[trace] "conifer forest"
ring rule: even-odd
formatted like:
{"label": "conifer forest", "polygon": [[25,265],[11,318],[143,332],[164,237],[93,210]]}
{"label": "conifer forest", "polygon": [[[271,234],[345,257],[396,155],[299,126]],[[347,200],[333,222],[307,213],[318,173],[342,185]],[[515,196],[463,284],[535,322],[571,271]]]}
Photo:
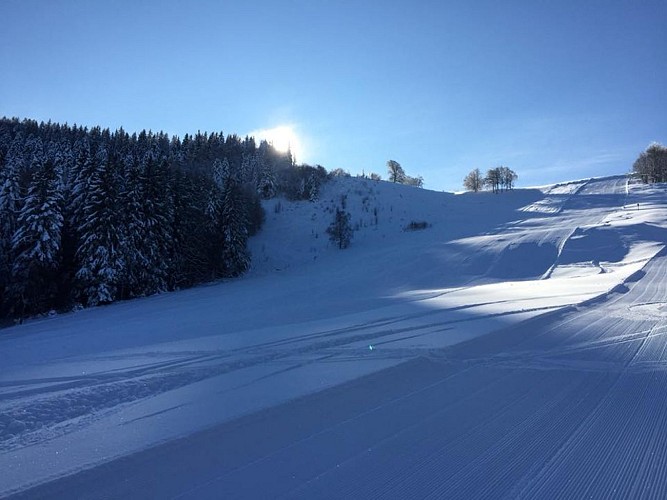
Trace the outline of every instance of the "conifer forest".
{"label": "conifer forest", "polygon": [[314,199],[326,174],[325,168],[294,164],[292,154],[280,152],[263,140],[258,146],[252,137],[199,132],[181,137],[148,131],[132,134],[123,131],[4,118],[0,122],[0,318],[18,318],[55,311],[64,311],[189,287],[200,283],[240,275],[249,268],[250,258],[246,239],[260,229],[264,216],[260,200],[281,194],[291,199]]}

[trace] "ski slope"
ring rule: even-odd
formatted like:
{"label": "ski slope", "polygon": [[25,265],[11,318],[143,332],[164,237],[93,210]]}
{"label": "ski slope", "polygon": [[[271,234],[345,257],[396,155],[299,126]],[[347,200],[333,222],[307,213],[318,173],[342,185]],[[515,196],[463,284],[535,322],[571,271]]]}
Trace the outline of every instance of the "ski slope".
{"label": "ski slope", "polygon": [[[665,360],[667,192],[663,186],[634,185],[621,176],[509,192],[454,195],[359,179],[339,179],[326,186],[318,202],[269,201],[266,227],[252,242],[253,270],[243,279],[35,321],[0,332],[0,496],[222,498],[293,497],[500,498],[665,496]],[[357,229],[350,249],[338,252],[324,232],[343,197]],[[430,224],[423,231],[405,231],[411,220]]]}

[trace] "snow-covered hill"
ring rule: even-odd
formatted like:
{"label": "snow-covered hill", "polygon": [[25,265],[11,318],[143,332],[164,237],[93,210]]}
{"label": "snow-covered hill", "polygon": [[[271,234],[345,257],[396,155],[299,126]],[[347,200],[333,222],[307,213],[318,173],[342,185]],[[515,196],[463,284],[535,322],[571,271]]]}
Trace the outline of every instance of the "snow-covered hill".
{"label": "snow-covered hill", "polygon": [[[603,440],[605,424],[594,414],[607,408],[610,428],[616,423],[611,379],[642,358],[633,348],[648,330],[655,350],[642,343],[646,371],[657,370],[663,361],[664,289],[667,195],[666,187],[637,185],[620,176],[501,193],[450,194],[355,178],[339,178],[325,185],[318,202],[269,201],[265,227],[251,242],[253,269],[242,279],[45,319],[0,331],[0,495],[48,482],[47,489],[28,491],[27,495],[89,495],[106,483],[105,495],[170,496],[249,496],[283,494],[315,499],[325,492],[344,497],[347,486],[372,494],[391,482],[398,491],[442,492],[446,497],[476,494],[471,488],[499,466],[497,491],[507,495],[554,493],[551,477],[564,472],[579,455],[567,454],[594,435]],[[350,248],[341,251],[327,239],[326,229],[343,203],[356,229]],[[526,460],[521,428],[535,439],[549,412],[573,424],[553,429],[531,464]],[[626,473],[624,487],[635,487],[655,464],[645,455],[644,465]],[[439,450],[460,457],[440,469],[418,468]],[[421,435],[411,421],[431,422],[440,413],[450,430],[424,425]],[[598,319],[601,328],[587,333],[582,313]],[[114,479],[132,465],[134,479],[121,483]],[[240,442],[226,447],[232,425]],[[643,379],[637,381],[642,391],[659,390]],[[426,223],[424,230],[406,230],[411,222]],[[576,427],[575,419],[591,420],[589,428]],[[628,430],[620,447],[638,437]],[[605,379],[588,379],[586,373],[607,374]],[[586,398],[603,398],[595,405],[583,405]],[[432,475],[428,483],[416,483],[429,470]],[[634,321],[654,322],[636,331]],[[210,457],[212,443],[217,443],[218,459]],[[387,481],[400,468],[402,481]],[[302,448],[310,439],[318,454]],[[595,459],[605,460],[609,453],[601,448]],[[578,401],[576,412],[563,401]],[[448,477],[447,488],[433,477]],[[509,419],[499,429],[498,415]],[[370,449],[385,450],[374,459]],[[591,473],[603,474],[590,462]],[[90,472],[64,477],[87,468]],[[401,401],[410,403],[407,415]]]}

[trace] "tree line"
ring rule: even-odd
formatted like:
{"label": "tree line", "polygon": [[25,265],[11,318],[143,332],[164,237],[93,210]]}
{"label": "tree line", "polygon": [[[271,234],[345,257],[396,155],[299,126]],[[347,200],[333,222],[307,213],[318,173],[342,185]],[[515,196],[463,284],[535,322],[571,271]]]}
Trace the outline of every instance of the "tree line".
{"label": "tree line", "polygon": [[463,183],[466,190],[477,192],[485,188],[491,189],[495,193],[512,189],[518,179],[518,175],[508,167],[500,166],[488,170],[484,176],[479,168],[474,169],[465,176]]}
{"label": "tree line", "polygon": [[[238,276],[251,266],[247,240],[260,229],[265,216],[260,201],[281,195],[293,200],[316,200],[323,184],[331,175],[322,166],[296,165],[290,152],[281,153],[264,140],[258,146],[253,138],[219,132],[188,134],[181,137],[148,131],[130,134],[124,131],[8,118],[0,118],[0,318],[21,318],[54,310],[63,311],[184,288],[212,280]],[[505,166],[489,170],[484,178],[477,168],[466,177],[466,187],[476,192],[486,186],[496,192],[512,188],[518,176]],[[348,246],[352,235],[347,212],[340,210],[327,232],[340,249]],[[399,163],[391,159],[386,163],[390,182],[423,187],[423,178],[408,176]]]}
{"label": "tree line", "polygon": [[290,153],[280,153],[264,140],[258,146],[252,137],[201,132],[181,138],[148,131],[130,135],[121,128],[115,131],[4,118],[0,119],[0,317],[18,318],[54,310],[68,310],[183,288],[219,278],[238,276],[250,267],[247,238],[260,229],[264,216],[260,199],[282,194],[292,199],[315,199],[327,172],[320,166],[295,165]]}
{"label": "tree line", "polygon": [[657,143],[651,143],[639,156],[633,165],[633,171],[644,183],[667,182],[667,147]]}

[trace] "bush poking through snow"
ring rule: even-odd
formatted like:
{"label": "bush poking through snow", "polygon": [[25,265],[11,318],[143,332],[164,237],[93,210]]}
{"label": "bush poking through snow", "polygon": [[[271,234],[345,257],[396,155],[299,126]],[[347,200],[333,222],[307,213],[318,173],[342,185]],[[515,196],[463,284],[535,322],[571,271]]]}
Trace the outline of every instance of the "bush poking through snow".
{"label": "bush poking through snow", "polygon": [[427,228],[430,226],[427,222],[423,221],[412,221],[405,227],[404,231],[413,231],[422,230]]}
{"label": "bush poking through snow", "polygon": [[338,168],[331,170],[328,175],[330,179],[332,179],[338,177],[347,178],[351,177],[351,174],[341,168]]}

